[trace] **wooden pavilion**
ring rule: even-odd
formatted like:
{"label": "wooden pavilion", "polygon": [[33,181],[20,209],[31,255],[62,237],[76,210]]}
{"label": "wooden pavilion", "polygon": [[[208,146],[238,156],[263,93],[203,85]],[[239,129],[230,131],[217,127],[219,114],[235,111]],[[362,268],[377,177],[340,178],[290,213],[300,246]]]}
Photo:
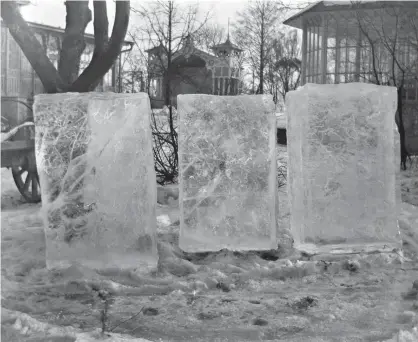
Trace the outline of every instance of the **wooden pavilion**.
{"label": "wooden pavilion", "polygon": [[368,82],[386,85],[398,85],[404,80],[403,105],[403,118],[406,135],[406,145],[409,152],[413,154],[418,154],[418,1],[319,1],[287,19],[284,24],[303,30],[301,84],[310,83],[329,84],[351,82]]}

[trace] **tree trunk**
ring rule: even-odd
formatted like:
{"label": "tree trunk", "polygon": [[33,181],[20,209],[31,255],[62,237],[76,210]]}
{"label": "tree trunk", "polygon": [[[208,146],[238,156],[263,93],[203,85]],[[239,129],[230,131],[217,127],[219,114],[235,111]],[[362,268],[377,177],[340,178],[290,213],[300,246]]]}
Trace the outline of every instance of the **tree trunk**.
{"label": "tree trunk", "polygon": [[62,81],[56,69],[47,56],[45,50],[36,38],[33,32],[21,15],[17,3],[14,1],[1,1],[1,17],[9,30],[12,37],[17,43],[40,79],[46,92],[49,93],[57,93],[62,86]]}
{"label": "tree trunk", "polygon": [[75,92],[87,92],[93,84],[102,78],[110,69],[117,59],[119,55],[123,45],[129,23],[130,7],[130,1],[116,1],[116,10],[112,33],[108,47],[99,58],[89,64],[88,66],[78,78],[71,86],[68,91]]}
{"label": "tree trunk", "polygon": [[[177,133],[174,127],[172,106],[171,99],[171,78],[172,72],[171,68],[172,56],[172,23],[174,7],[173,1],[169,1],[169,5],[168,38],[168,47],[167,66],[168,78],[167,76],[166,99],[166,103],[168,104],[169,112],[169,116],[170,134],[172,143],[174,158],[175,158],[174,163],[177,169],[178,163],[178,154]],[[178,173],[176,173],[171,176],[176,177]]]}
{"label": "tree trunk", "polygon": [[23,18],[15,1],[1,1],[1,17],[41,81],[46,92],[51,93],[70,91],[75,92],[86,92],[92,90],[110,69],[119,56],[128,27],[130,11],[130,1],[116,1],[116,12],[110,44],[107,44],[108,29],[106,7],[106,3],[102,1],[95,1],[95,42],[95,56],[82,74],[78,77],[81,54],[85,48],[84,35],[84,30],[91,18],[91,12],[88,8],[88,1],[66,1],[67,15],[66,20],[67,24],[61,51],[58,72],[47,56],[46,52],[35,36],[32,30]]}
{"label": "tree trunk", "polygon": [[58,68],[60,76],[66,88],[68,88],[77,79],[79,75],[80,61],[81,55],[86,46],[84,35],[86,27],[93,17],[88,6],[88,1],[84,0],[82,1],[65,1],[67,15],[66,16],[66,27],[62,42],[62,48]]}
{"label": "tree trunk", "polygon": [[255,94],[255,73],[253,68],[252,75],[252,94]]}
{"label": "tree trunk", "polygon": [[403,123],[403,102],[402,98],[403,86],[397,88],[397,97],[398,101],[397,108],[398,116],[398,120],[397,124],[400,137],[400,144],[401,164],[401,168],[406,171],[406,161],[409,154],[407,151],[406,146],[405,131]]}
{"label": "tree trunk", "polygon": [[[105,1],[100,1],[94,0],[93,4],[94,6],[94,30],[95,46],[92,58],[90,63],[95,63],[104,54],[108,47],[109,40],[108,29],[109,24],[108,20],[107,11],[107,6]],[[91,84],[90,89],[92,91],[98,86],[102,79],[99,79]]]}
{"label": "tree trunk", "polygon": [[167,30],[168,30],[167,34],[168,38],[168,45],[167,62],[166,77],[165,100],[165,105],[169,108],[170,112],[170,117],[171,115],[171,81],[172,75],[171,70],[172,48],[172,1],[169,1],[168,4],[169,8],[168,13],[168,26]]}
{"label": "tree trunk", "polygon": [[265,35],[264,15],[264,7],[263,9],[261,21],[261,37],[260,56],[260,71],[259,69],[260,76],[260,80],[258,92],[259,94],[263,94],[264,92],[264,48],[265,44],[264,39],[265,39],[264,35]]}

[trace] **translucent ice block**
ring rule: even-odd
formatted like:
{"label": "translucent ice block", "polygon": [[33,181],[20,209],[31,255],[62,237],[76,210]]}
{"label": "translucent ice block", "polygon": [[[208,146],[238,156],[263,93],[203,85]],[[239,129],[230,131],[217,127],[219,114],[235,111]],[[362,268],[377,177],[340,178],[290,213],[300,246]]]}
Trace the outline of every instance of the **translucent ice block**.
{"label": "translucent ice block", "polygon": [[399,190],[396,184],[396,174],[399,169],[398,145],[394,119],[397,102],[396,88],[360,83],[333,85],[320,85],[308,84],[295,91],[289,92],[286,97],[288,152],[288,190],[291,218],[291,229],[295,242],[295,247],[306,251],[319,249],[323,251],[379,249],[399,247],[400,243],[397,221],[399,200]]}
{"label": "translucent ice block", "polygon": [[34,113],[36,124],[36,154],[42,192],[42,208],[45,227],[47,250],[47,264],[49,268],[66,267],[76,262],[86,266],[98,269],[114,267],[125,269],[136,269],[144,271],[157,265],[156,234],[156,182],[153,159],[149,116],[150,112],[149,97],[145,94],[88,93],[84,94],[68,93],[67,94],[39,95],[35,97]]}
{"label": "translucent ice block", "polygon": [[250,96],[178,95],[179,129],[179,165],[180,175],[179,179],[180,211],[180,247],[187,252],[216,251],[225,248],[233,250],[258,250],[276,248],[276,205],[277,189],[275,144],[276,146],[276,121],[272,97],[263,95]]}

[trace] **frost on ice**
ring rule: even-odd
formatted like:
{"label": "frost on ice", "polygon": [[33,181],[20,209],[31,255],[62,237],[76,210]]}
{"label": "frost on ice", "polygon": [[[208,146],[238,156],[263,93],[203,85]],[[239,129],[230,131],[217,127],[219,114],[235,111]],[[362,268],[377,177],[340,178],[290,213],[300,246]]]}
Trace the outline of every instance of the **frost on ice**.
{"label": "frost on ice", "polygon": [[35,97],[35,117],[37,129],[36,146],[36,154],[42,192],[42,207],[47,247],[47,267],[65,267],[75,262],[96,268],[114,267],[123,268],[145,268],[156,266],[157,256],[155,232],[156,228],[156,178],[153,166],[152,141],[149,118],[150,112],[149,97],[145,94],[130,95],[89,93],[85,94],[69,94],[40,95]]}
{"label": "frost on ice", "polygon": [[236,250],[272,249],[276,247],[276,157],[275,153],[276,127],[275,109],[271,96],[240,96],[178,95],[179,126],[180,212],[180,247],[187,252],[214,251],[225,248]]}
{"label": "frost on ice", "polygon": [[334,85],[318,85],[308,84],[296,91],[289,93],[286,98],[288,150],[288,188],[291,217],[291,228],[296,246],[307,248],[314,246],[345,246],[368,245],[373,246],[394,245],[399,246],[399,231],[397,221],[400,191],[395,182],[395,175],[399,167],[399,146],[394,119],[397,102],[396,88],[359,83]]}

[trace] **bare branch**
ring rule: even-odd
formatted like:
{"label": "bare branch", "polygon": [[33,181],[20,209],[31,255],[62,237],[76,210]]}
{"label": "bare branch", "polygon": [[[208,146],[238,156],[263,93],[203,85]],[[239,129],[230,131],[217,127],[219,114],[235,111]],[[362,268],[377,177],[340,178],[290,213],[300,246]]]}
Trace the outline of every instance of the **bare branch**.
{"label": "bare branch", "polygon": [[80,61],[81,55],[86,46],[84,35],[85,30],[92,17],[91,11],[88,6],[88,0],[81,1],[66,1],[65,3],[67,12],[66,19],[66,26],[64,36],[62,42],[62,47],[58,67],[59,73],[66,87],[73,83],[77,79],[79,75]]}
{"label": "bare branch", "polygon": [[112,66],[119,55],[123,45],[129,23],[130,5],[130,1],[121,1],[116,1],[116,11],[112,34],[107,50],[102,54],[101,63],[90,63],[88,66],[79,77],[71,86],[69,91],[77,91],[81,92],[89,90],[93,80],[95,81],[103,77]]}

